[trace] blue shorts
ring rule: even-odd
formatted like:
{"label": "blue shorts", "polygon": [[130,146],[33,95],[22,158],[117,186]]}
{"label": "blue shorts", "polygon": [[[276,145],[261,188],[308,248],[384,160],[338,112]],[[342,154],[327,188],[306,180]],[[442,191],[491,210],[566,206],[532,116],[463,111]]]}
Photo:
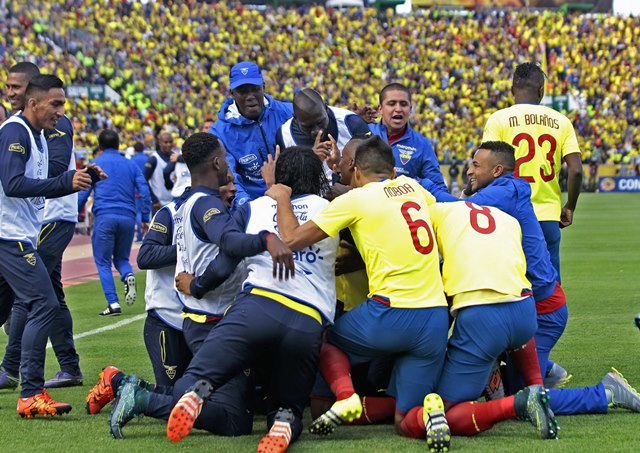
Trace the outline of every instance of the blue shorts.
{"label": "blue shorts", "polygon": [[454,403],[476,400],[480,396],[488,380],[493,364],[503,351],[520,347],[532,338],[537,329],[535,305],[533,296],[518,302],[471,306],[459,309],[447,350],[446,359],[440,382],[436,392],[444,399]]}
{"label": "blue shorts", "polygon": [[448,313],[446,307],[424,308],[393,308],[371,299],[340,317],[328,334],[328,341],[348,354],[352,365],[368,362],[377,357],[388,355],[397,355],[392,371],[387,393],[396,398],[396,408],[405,414],[413,407],[422,405],[424,397],[435,390],[445,357],[448,328]]}

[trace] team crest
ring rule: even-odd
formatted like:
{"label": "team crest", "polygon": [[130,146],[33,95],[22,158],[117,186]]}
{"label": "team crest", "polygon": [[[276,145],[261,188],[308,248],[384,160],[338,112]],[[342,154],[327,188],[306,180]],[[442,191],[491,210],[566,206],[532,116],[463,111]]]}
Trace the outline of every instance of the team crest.
{"label": "team crest", "polygon": [[34,253],[29,253],[23,256],[26,259],[27,263],[33,267],[36,265],[36,257]]}
{"label": "team crest", "polygon": [[248,68],[244,67],[246,68],[241,68],[241,72],[243,76],[244,75],[246,76],[248,73]]}
{"label": "team crest", "polygon": [[405,165],[409,162],[412,157],[413,153],[413,151],[405,150],[399,154],[400,159],[402,164]]}
{"label": "team crest", "polygon": [[176,368],[178,367],[176,366],[172,366],[162,365],[165,367],[165,371],[168,377],[172,380],[174,379],[177,373]]}
{"label": "team crest", "polygon": [[246,368],[248,369],[243,370],[243,372],[245,375],[245,376],[249,377],[251,373],[251,369],[250,368]]}

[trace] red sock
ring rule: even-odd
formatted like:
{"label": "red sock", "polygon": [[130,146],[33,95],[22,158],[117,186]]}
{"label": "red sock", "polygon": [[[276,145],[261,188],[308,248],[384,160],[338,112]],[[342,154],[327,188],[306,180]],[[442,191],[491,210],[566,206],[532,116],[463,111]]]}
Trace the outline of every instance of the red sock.
{"label": "red sock", "polygon": [[452,435],[472,436],[489,429],[498,422],[515,418],[514,396],[508,397],[482,403],[478,402],[466,402],[455,405],[446,411],[446,416]]}
{"label": "red sock", "polygon": [[350,374],[350,363],[347,355],[335,346],[325,342],[322,346],[320,354],[319,369],[322,375],[336,397],[337,400],[342,400],[351,397],[355,392]]}
{"label": "red sock", "polygon": [[424,439],[426,435],[426,430],[423,419],[423,406],[417,406],[409,410],[400,424],[400,431],[403,436],[411,438]]}
{"label": "red sock", "polygon": [[509,351],[509,355],[517,369],[523,377],[526,386],[535,385],[542,385],[543,381],[540,368],[539,361],[536,349],[535,339],[531,338],[526,344],[514,350]]}
{"label": "red sock", "polygon": [[395,411],[395,399],[391,397],[365,397],[367,396],[361,398],[363,410],[362,415],[357,419],[352,422],[345,424],[352,425],[363,425],[381,423],[393,420]]}

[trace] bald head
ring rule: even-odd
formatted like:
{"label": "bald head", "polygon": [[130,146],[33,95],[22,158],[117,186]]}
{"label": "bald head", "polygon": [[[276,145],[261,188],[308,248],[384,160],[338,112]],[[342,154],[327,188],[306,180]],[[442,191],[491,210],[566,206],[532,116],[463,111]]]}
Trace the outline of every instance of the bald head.
{"label": "bald head", "polygon": [[310,88],[304,88],[295,94],[293,102],[293,115],[295,120],[303,133],[315,139],[316,136],[320,130],[326,132],[328,124],[328,119],[327,108],[322,97],[317,91]]}

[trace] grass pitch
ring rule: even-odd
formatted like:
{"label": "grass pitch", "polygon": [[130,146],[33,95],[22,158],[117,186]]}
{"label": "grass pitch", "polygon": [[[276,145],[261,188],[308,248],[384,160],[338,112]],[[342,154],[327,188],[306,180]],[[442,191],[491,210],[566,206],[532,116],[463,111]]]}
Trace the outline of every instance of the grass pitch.
{"label": "grass pitch", "polygon": [[[567,295],[570,317],[566,331],[551,356],[574,375],[571,386],[595,385],[612,365],[622,371],[631,384],[640,389],[640,332],[632,324],[634,315],[640,311],[640,194],[583,194],[580,199],[574,225],[564,231],[561,247],[563,286]],[[18,392],[0,391],[0,452],[60,451],[70,452],[111,452],[190,451],[253,452],[266,428],[264,417],[256,418],[253,435],[239,438],[222,438],[195,431],[179,444],[172,444],[165,436],[165,423],[148,417],[131,421],[124,429],[125,439],[116,441],[110,437],[107,423],[109,406],[100,415],[88,416],[84,409],[84,397],[95,382],[100,369],[107,364],[115,365],[128,372],[152,379],[153,375],[142,339],[143,319],[113,329],[79,338],[76,342],[85,379],[85,386],[51,391],[53,398],[73,404],[73,411],[69,414],[51,419],[22,420],[15,411]],[[616,408],[606,415],[585,415],[559,418],[561,429],[557,441],[540,441],[530,424],[514,421],[501,423],[492,430],[472,438],[453,437],[452,451],[530,452],[535,451],[609,451],[640,452],[640,415]],[[415,452],[427,450],[423,442],[402,438],[394,434],[393,426],[341,427],[331,438],[318,438],[305,432],[300,440],[290,448],[291,452]],[[123,306],[123,316],[104,319],[96,315],[105,305],[99,281],[67,288],[67,299],[74,318],[74,331],[78,334],[124,321],[144,312],[143,293],[144,273],[139,273],[139,300],[133,307]],[[46,377],[51,377],[58,369],[53,353],[49,349]],[[6,336],[0,332],[0,347],[5,348]]]}

